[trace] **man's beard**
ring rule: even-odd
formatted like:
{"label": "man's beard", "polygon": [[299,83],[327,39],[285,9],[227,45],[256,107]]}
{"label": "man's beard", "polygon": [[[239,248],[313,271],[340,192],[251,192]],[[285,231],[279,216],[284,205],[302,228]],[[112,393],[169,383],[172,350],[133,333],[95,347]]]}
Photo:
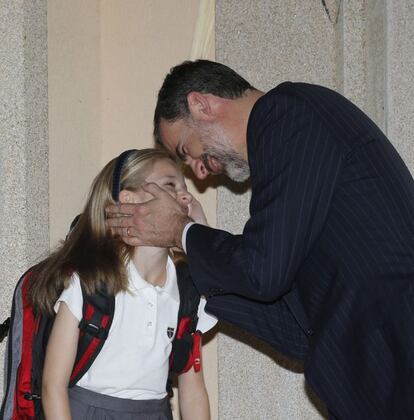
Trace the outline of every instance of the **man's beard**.
{"label": "man's beard", "polygon": [[221,131],[221,129],[217,126],[212,130],[203,130],[202,141],[204,152],[201,156],[204,165],[209,172],[215,174],[210,165],[207,157],[213,158],[219,162],[225,175],[226,175],[235,182],[243,182],[250,178],[250,169],[248,164],[241,155],[234,150],[230,142]]}

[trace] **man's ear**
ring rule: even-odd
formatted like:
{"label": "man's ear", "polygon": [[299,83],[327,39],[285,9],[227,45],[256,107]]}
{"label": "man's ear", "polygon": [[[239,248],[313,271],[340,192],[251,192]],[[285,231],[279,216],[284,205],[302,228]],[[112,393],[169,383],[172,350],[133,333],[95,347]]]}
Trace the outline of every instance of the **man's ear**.
{"label": "man's ear", "polygon": [[213,95],[209,94],[205,94],[198,92],[190,92],[187,96],[187,101],[190,113],[192,117],[195,121],[213,121],[215,117],[213,103]]}

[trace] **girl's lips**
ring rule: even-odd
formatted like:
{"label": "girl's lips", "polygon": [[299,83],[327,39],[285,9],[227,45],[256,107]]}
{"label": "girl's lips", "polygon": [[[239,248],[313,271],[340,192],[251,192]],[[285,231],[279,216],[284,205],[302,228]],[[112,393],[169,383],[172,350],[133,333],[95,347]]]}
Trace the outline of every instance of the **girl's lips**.
{"label": "girl's lips", "polygon": [[191,202],[183,203],[184,202],[179,202],[179,204],[183,211],[188,215],[190,214],[191,208]]}

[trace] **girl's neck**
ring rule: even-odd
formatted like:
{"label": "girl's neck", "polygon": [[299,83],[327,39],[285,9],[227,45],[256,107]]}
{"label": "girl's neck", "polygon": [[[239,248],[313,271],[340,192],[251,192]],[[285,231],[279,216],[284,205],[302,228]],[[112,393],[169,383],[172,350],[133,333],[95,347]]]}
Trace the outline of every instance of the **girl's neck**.
{"label": "girl's neck", "polygon": [[168,255],[168,249],[164,248],[148,247],[141,246],[143,247],[136,247],[133,255],[132,260],[141,277],[154,286],[164,286],[166,279],[166,267]]}

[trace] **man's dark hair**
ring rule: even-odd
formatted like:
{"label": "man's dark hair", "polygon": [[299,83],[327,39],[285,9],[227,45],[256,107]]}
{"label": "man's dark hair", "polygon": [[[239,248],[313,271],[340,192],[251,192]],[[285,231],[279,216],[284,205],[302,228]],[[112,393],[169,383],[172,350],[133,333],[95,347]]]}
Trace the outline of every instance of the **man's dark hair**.
{"label": "man's dark hair", "polygon": [[154,116],[154,136],[157,143],[161,143],[159,132],[160,119],[164,119],[171,122],[187,117],[189,114],[189,110],[187,100],[187,95],[191,92],[209,93],[227,99],[235,99],[241,97],[246,90],[250,89],[254,89],[247,81],[230,68],[222,64],[206,60],[198,60],[194,61],[186,61],[172,68],[165,78],[162,86],[158,94],[158,98]]}

